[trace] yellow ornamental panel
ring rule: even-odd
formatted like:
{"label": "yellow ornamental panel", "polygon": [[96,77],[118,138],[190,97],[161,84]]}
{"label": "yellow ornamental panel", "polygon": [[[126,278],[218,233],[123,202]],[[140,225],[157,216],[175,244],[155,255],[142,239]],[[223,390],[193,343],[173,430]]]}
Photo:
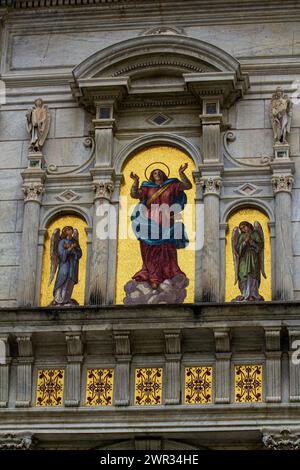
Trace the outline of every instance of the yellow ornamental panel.
{"label": "yellow ornamental panel", "polygon": [[239,403],[243,403],[262,402],[263,383],[262,370],[262,365],[235,365],[235,401]]}
{"label": "yellow ornamental panel", "polygon": [[[53,220],[48,227],[46,237],[43,258],[40,300],[40,306],[61,306],[84,305],[85,280],[86,272],[87,247],[86,222],[78,216],[73,215],[64,215]],[[64,244],[60,248],[65,251],[69,249],[70,253],[65,256],[72,258],[68,274],[68,276],[65,276],[65,267],[63,258],[64,254],[59,252],[59,243]],[[70,240],[65,239],[65,228],[69,228],[69,234],[66,235]]]}
{"label": "yellow ornamental panel", "polygon": [[[269,218],[259,210],[252,208],[244,208],[233,213],[228,220],[228,229],[226,237],[226,255],[225,298],[226,302],[248,300],[262,300],[269,301],[272,299],[271,286],[271,254],[270,233],[268,225]],[[246,225],[250,228],[244,228],[242,222],[246,222]]]}
{"label": "yellow ornamental panel", "polygon": [[36,402],[36,406],[62,406],[63,402],[64,380],[64,369],[44,369],[42,370],[38,370],[37,381]]}
{"label": "yellow ornamental panel", "polygon": [[140,368],[135,370],[135,405],[160,405],[162,402],[162,368]]}
{"label": "yellow ornamental panel", "polygon": [[185,404],[205,404],[212,403],[212,367],[200,366],[196,367],[191,367],[185,368]]}
{"label": "yellow ornamental panel", "polygon": [[113,399],[114,375],[114,369],[88,369],[87,373],[86,396],[86,405],[93,406],[111,406]]}

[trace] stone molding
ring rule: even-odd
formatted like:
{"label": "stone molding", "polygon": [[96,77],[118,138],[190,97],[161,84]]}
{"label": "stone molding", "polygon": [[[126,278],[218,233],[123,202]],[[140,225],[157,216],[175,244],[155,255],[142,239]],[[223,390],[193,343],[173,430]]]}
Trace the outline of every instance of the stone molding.
{"label": "stone molding", "polygon": [[12,433],[6,433],[4,434],[0,434],[0,450],[29,450],[33,448],[37,443],[37,439],[32,434],[28,433],[24,434]]}

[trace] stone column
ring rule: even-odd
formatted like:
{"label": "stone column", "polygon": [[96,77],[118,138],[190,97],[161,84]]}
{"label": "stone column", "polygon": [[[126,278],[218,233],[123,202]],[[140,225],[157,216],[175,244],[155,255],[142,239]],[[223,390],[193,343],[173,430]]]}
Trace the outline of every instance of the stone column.
{"label": "stone column", "polygon": [[16,337],[18,348],[17,376],[16,393],[16,407],[28,407],[31,405],[32,389],[32,365],[34,360],[33,353],[33,348],[31,338],[31,334],[23,334]]}
{"label": "stone column", "polygon": [[290,391],[289,398],[291,402],[300,402],[300,328],[291,327],[288,328],[289,338],[289,371],[290,387]]}
{"label": "stone column", "polygon": [[203,189],[204,211],[204,244],[202,252],[202,300],[206,302],[218,302],[220,299],[220,252],[219,229],[219,203],[220,191],[222,182],[221,177],[216,175],[217,176],[211,176],[203,177],[202,181]]}
{"label": "stone column", "polygon": [[82,342],[81,335],[77,333],[66,334],[67,352],[67,359],[68,363],[66,369],[65,403],[65,407],[72,407],[80,405],[81,392],[81,370],[83,358],[83,347]]}
{"label": "stone column", "polygon": [[215,403],[230,403],[231,375],[231,361],[230,338],[230,328],[214,328],[215,348],[216,352],[215,354],[216,358],[215,379],[216,388],[215,393]]}
{"label": "stone column", "polygon": [[92,250],[90,272],[89,293],[88,297],[90,305],[99,305],[107,303],[108,262],[109,256],[109,246],[110,232],[112,229],[111,218],[113,218],[114,210],[110,203],[114,187],[113,180],[108,177],[112,175],[112,171],[106,174],[106,178],[100,179],[99,173],[94,170],[94,180],[93,184],[94,194],[93,236],[92,237]]}
{"label": "stone column", "polygon": [[196,186],[195,209],[195,238],[196,242],[195,251],[195,279],[194,300],[196,303],[201,302],[202,298],[202,252],[204,241],[204,209],[203,202],[202,179],[200,173],[195,171],[193,174],[194,181]]}
{"label": "stone column", "polygon": [[280,341],[281,327],[276,328],[274,327],[267,328],[266,326],[265,330],[266,352],[265,351],[266,359],[266,402],[281,402],[282,389],[281,378],[281,346]]}
{"label": "stone column", "polygon": [[130,404],[130,367],[132,356],[131,357],[130,331],[119,331],[114,333],[115,355],[116,359],[115,378],[114,390],[115,388],[115,393],[114,402],[115,406],[126,406]]}
{"label": "stone column", "polygon": [[292,227],[291,216],[292,206],[291,195],[293,180],[292,174],[275,174],[272,178],[272,182],[275,199],[275,222],[276,246],[275,255],[276,259],[275,282],[275,292],[273,292],[273,300],[293,300],[293,262],[292,239]]}
{"label": "stone column", "polygon": [[9,335],[7,334],[1,334],[0,339],[0,408],[7,407],[9,399],[9,379],[11,359],[10,354],[9,341],[8,343]]}
{"label": "stone column", "polygon": [[24,196],[24,212],[22,237],[19,273],[18,292],[18,306],[35,306],[35,298],[37,271],[37,256],[38,248],[39,228],[40,210],[41,198],[43,190],[44,170],[36,170],[34,175],[36,179],[32,180],[34,169],[30,170],[25,170],[22,175],[24,180],[23,188]]}
{"label": "stone column", "polygon": [[165,342],[165,357],[166,361],[165,368],[165,379],[166,383],[165,392],[165,405],[171,405],[180,404],[181,392],[181,377],[180,370],[182,354],[181,353],[181,332],[178,330],[164,330]]}

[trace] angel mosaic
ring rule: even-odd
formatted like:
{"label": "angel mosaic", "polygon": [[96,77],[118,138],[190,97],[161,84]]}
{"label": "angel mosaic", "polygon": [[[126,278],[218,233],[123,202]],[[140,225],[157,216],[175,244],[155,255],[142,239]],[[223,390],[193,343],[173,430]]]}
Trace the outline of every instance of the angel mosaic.
{"label": "angel mosaic", "polygon": [[37,98],[35,102],[34,106],[28,110],[26,114],[27,124],[27,130],[31,137],[29,148],[32,151],[37,152],[41,150],[46,139],[49,131],[51,118],[50,113],[48,107],[41,98]]}
{"label": "angel mosaic", "polygon": [[49,283],[50,286],[57,272],[56,278],[53,291],[53,300],[50,305],[53,306],[67,306],[78,305],[77,301],[72,299],[72,295],[74,287],[78,282],[79,261],[82,256],[82,251],[79,242],[79,235],[78,230],[70,226],[65,226],[60,233],[60,228],[55,229],[52,235],[50,253],[51,265]]}
{"label": "angel mosaic", "polygon": [[247,221],[242,221],[239,225],[239,227],[235,227],[232,233],[232,249],[234,262],[235,276],[235,285],[238,281],[238,284],[241,294],[231,301],[263,301],[264,299],[259,293],[261,275],[266,278],[264,263],[264,233],[261,225],[257,220],[253,225]]}

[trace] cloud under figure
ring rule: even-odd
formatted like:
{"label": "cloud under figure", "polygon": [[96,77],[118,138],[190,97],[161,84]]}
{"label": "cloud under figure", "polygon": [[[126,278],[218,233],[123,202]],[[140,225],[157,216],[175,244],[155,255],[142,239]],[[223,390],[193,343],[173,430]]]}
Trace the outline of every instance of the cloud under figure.
{"label": "cloud under figure", "polygon": [[154,290],[148,282],[138,282],[135,280],[129,280],[124,287],[126,295],[124,299],[124,304],[130,305],[137,304],[170,304],[183,303],[187,294],[186,287],[188,286],[189,282],[188,278],[182,274],[178,274],[171,279],[166,279]]}

